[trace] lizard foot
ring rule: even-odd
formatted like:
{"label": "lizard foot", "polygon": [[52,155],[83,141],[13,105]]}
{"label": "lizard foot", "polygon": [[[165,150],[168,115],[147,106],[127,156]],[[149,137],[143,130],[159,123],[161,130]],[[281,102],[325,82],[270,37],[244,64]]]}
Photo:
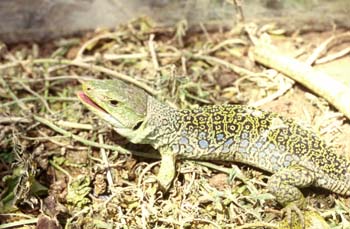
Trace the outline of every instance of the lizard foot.
{"label": "lizard foot", "polygon": [[286,218],[279,222],[277,229],[302,229],[303,227],[306,229],[330,229],[329,225],[327,223],[324,219],[318,212],[314,211],[305,211],[304,213],[303,211],[304,221],[304,225],[300,224],[303,222],[299,221],[298,220],[298,216],[299,217],[296,212],[292,212],[291,211],[293,224],[291,226],[290,223]]}
{"label": "lizard foot", "polygon": [[171,153],[165,152],[163,152],[162,154],[161,152],[162,158],[159,171],[157,178],[159,186],[159,189],[163,192],[167,192],[172,184],[172,182],[176,174],[175,167],[175,155]]}
{"label": "lizard foot", "polygon": [[159,184],[158,189],[164,193],[166,193],[169,189],[172,183],[173,177],[173,175],[172,174],[164,173],[159,173],[157,177],[158,184],[158,186]]}
{"label": "lizard foot", "polygon": [[[292,225],[300,224],[302,229],[305,229],[305,222],[303,213],[300,209],[296,203],[291,203],[282,209],[282,214],[286,216],[288,224],[289,224],[290,228],[294,228],[294,226]],[[292,221],[297,219],[294,217],[292,217],[293,212],[295,212],[300,221],[300,223],[298,222],[294,222]]]}

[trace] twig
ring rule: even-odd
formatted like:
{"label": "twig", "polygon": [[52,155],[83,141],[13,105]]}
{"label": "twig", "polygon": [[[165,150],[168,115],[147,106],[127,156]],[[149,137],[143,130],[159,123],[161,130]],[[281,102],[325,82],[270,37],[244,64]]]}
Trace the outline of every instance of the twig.
{"label": "twig", "polygon": [[0,70],[3,70],[9,68],[15,67],[19,65],[20,64],[19,61],[11,61],[13,62],[8,62],[10,63],[0,65]]}
{"label": "twig", "polygon": [[150,53],[151,55],[152,60],[155,71],[158,71],[159,69],[159,63],[157,59],[157,56],[154,45],[154,34],[151,34],[149,40],[148,44]]}
{"label": "twig", "polygon": [[[272,101],[286,93],[289,89],[291,89],[294,84],[294,81],[290,79],[285,77],[285,80],[284,80],[282,75],[280,75],[281,79],[280,81],[281,81],[280,85],[278,90],[272,94],[267,96],[264,98],[254,102],[250,103],[249,102],[249,106],[257,107],[262,106],[262,105]],[[286,81],[288,82],[285,82]]]}
{"label": "twig", "polygon": [[60,120],[56,123],[60,126],[70,128],[76,129],[93,130],[93,125],[89,124],[85,124],[73,122],[66,121]]}
{"label": "twig", "polygon": [[246,43],[245,41],[241,39],[234,38],[232,39],[226,39],[218,44],[216,45],[212,48],[203,52],[203,54],[209,54],[214,52],[226,46],[233,45],[247,45],[247,41]]}
{"label": "twig", "polygon": [[215,222],[214,221],[202,218],[194,218],[192,219],[183,221],[181,224],[181,228],[187,228],[183,226],[187,224],[190,222],[209,223],[208,224],[212,226],[209,228],[214,228],[218,229],[223,228],[220,225]]}
{"label": "twig", "polygon": [[338,59],[344,56],[349,54],[350,52],[350,47],[348,47],[340,51],[333,54],[331,54],[325,57],[319,59],[314,62],[317,64],[321,64],[333,61],[333,60]]}
{"label": "twig", "polygon": [[194,59],[198,59],[210,62],[214,62],[214,63],[222,65],[230,69],[236,73],[240,75],[254,75],[255,73],[250,71],[246,69],[235,65],[219,58],[205,55],[197,54],[193,55],[189,55],[189,57]]}
{"label": "twig", "polygon": [[97,57],[95,56],[86,56],[82,58],[81,59],[82,62],[89,62],[99,60],[106,60],[110,61],[121,60],[128,60],[139,59],[143,59],[149,56],[149,54],[147,53],[141,53],[123,54],[116,54],[104,53],[106,54],[102,54]]}
{"label": "twig", "polygon": [[[27,102],[39,100],[39,98],[37,97],[26,97],[24,98],[18,99],[14,101],[9,102],[2,104],[0,104],[0,108],[10,106],[15,104],[19,104],[17,103],[20,102],[24,104],[23,102]],[[65,101],[74,102],[79,101],[78,98],[72,97],[48,97],[45,99],[55,101]]]}
{"label": "twig", "polygon": [[235,16],[236,14],[236,18],[238,22],[239,23],[244,23],[245,20],[242,6],[242,0],[233,0],[236,11]]}
{"label": "twig", "polygon": [[33,218],[32,217],[32,216],[21,213],[0,213],[0,218],[1,216],[8,217],[12,217],[17,218],[21,217],[29,219]]}
{"label": "twig", "polygon": [[66,75],[68,76],[62,75],[60,76],[52,76],[43,78],[29,79],[16,79],[11,82],[25,82],[32,83],[37,82],[48,81],[65,80],[89,80],[96,79],[92,76],[74,76]]}
{"label": "twig", "polygon": [[[138,178],[138,182],[137,185],[140,189],[142,185],[143,178],[146,174],[147,172],[151,171],[152,168],[157,165],[160,164],[160,161],[156,161],[158,162],[154,162],[147,165],[142,171]],[[140,199],[142,199],[141,197]]]}
{"label": "twig", "polygon": [[0,225],[0,229],[2,229],[18,227],[30,224],[34,224],[37,223],[38,219],[39,218],[33,218],[31,219],[19,220],[17,221],[4,224]]}
{"label": "twig", "polygon": [[305,86],[317,94],[323,97],[332,104],[338,109],[346,116],[350,119],[350,107],[349,105],[350,91],[348,87],[331,77],[324,73],[315,70],[311,67],[293,58],[284,55],[280,53],[275,49],[271,46],[265,45],[258,45],[254,47],[253,52],[255,60],[260,63],[271,68],[273,68]]}
{"label": "twig", "polygon": [[201,29],[207,40],[208,41],[212,42],[212,40],[205,26],[201,21],[199,24],[199,25]]}
{"label": "twig", "polygon": [[72,179],[72,176],[65,170],[59,165],[54,162],[53,160],[49,160],[50,165],[52,166],[59,171],[68,177],[69,181],[73,180]]}
{"label": "twig", "polygon": [[330,48],[338,44],[345,42],[349,42],[350,40],[350,32],[349,32],[338,35],[330,37],[330,38],[325,41],[314,50],[314,51],[309,57],[306,61],[306,64],[311,65],[320,57],[324,55]]}
{"label": "twig", "polygon": [[[17,97],[12,91],[9,86],[6,82],[1,76],[0,78],[0,83],[2,84],[6,91],[7,91],[14,101],[14,102],[18,104],[21,109],[27,111],[28,109],[22,101],[17,98]],[[1,105],[0,107],[2,107]]]}
{"label": "twig", "polygon": [[187,68],[186,61],[187,63],[186,59],[186,58],[187,57],[183,56],[182,55],[181,60],[182,74],[186,76],[187,74]]}
{"label": "twig", "polygon": [[49,136],[47,135],[43,132],[39,130],[38,133],[43,137],[35,137],[21,136],[21,138],[30,140],[41,141],[49,141],[57,145],[68,149],[79,150],[87,150],[87,147],[81,147],[75,146],[65,143],[60,142],[55,140],[55,138],[66,138],[63,136]]}
{"label": "twig", "polygon": [[23,83],[19,81],[17,82],[27,91],[31,94],[39,99],[43,104],[47,110],[50,114],[54,114],[54,113],[50,108],[47,102],[44,98],[34,91],[29,87]]}
{"label": "twig", "polygon": [[222,166],[219,166],[215,164],[209,162],[201,161],[192,161],[196,164],[207,167],[211,169],[213,169],[229,175],[229,180],[231,180],[231,181],[236,177],[244,183],[248,188],[251,193],[258,193],[258,191],[252,183],[252,181],[247,178],[242,172],[237,165],[232,165],[232,167],[231,168],[227,168]]}
{"label": "twig", "polygon": [[101,144],[91,141],[85,139],[79,136],[75,135],[70,132],[63,129],[57,126],[48,120],[38,116],[34,115],[33,118],[37,121],[47,126],[66,137],[69,137],[85,145],[86,145],[98,148],[102,148],[111,150],[116,151],[123,154],[131,154],[144,157],[149,158],[159,159],[161,157],[158,155],[148,153],[144,153],[132,151],[127,150],[122,147],[116,145],[114,146],[106,144]]}
{"label": "twig", "polygon": [[[175,34],[173,38],[174,39],[176,39],[180,47],[182,47],[184,46],[184,42],[183,39],[185,36],[188,29],[188,23],[186,19],[182,19],[184,20],[180,20],[177,24],[176,22],[176,27]],[[186,4],[186,7],[190,5],[188,4]]]}
{"label": "twig", "polygon": [[33,118],[41,123],[46,125],[57,132],[67,137],[73,138],[73,139],[86,145],[87,145],[99,148],[103,148],[107,149],[120,151],[120,153],[127,154],[131,154],[131,152],[121,147],[117,146],[113,146],[104,144],[100,144],[92,141],[87,140],[77,135],[72,134],[72,133],[61,128],[57,126],[48,120],[38,116],[34,115]]}
{"label": "twig", "polygon": [[116,39],[117,36],[118,38],[118,34],[114,33],[109,33],[105,34],[99,35],[87,41],[83,44],[79,50],[76,55],[76,60],[81,60],[83,56],[84,51],[89,47],[97,43],[99,40],[104,39]]}
{"label": "twig", "polygon": [[39,59],[23,61],[14,62],[10,64],[2,65],[0,65],[0,70],[8,68],[17,66],[21,64],[25,65],[28,64],[63,64],[80,67],[82,68],[89,69],[107,74],[108,75],[115,77],[124,81],[129,82],[143,89],[149,93],[151,95],[155,95],[155,90],[152,88],[129,76],[112,70],[105,67],[87,63],[82,62],[78,60],[58,59],[47,59],[43,58],[45,59]]}
{"label": "twig", "polygon": [[71,226],[73,220],[80,215],[85,214],[93,210],[91,209],[93,208],[87,207],[84,208],[78,212],[76,213],[71,217],[67,219],[66,224],[64,228],[66,229],[71,228],[73,228],[72,224]]}
{"label": "twig", "polygon": [[26,118],[22,117],[6,117],[0,116],[0,124],[11,123],[30,123],[30,120]]}
{"label": "twig", "polygon": [[[105,149],[104,148],[100,148],[100,153],[103,163],[103,164],[106,169],[106,176],[108,184],[109,190],[114,186],[113,181],[113,179],[109,164],[107,154]],[[104,144],[103,136],[102,134],[98,134],[99,143],[102,144]]]}
{"label": "twig", "polygon": [[[62,62],[69,65],[72,65],[97,71],[102,72],[109,75],[113,76],[117,78],[133,84],[143,89],[149,93],[149,94],[154,95],[155,93],[154,89],[129,76],[112,70],[104,67],[92,64],[89,64],[81,62],[76,61],[64,60],[65,61],[60,61]],[[56,60],[52,62],[61,62]]]}
{"label": "twig", "polygon": [[236,226],[233,228],[237,229],[256,228],[260,227],[269,228],[279,228],[279,226],[275,224],[263,222],[256,222],[254,223],[248,223],[241,226]]}
{"label": "twig", "polygon": [[[97,56],[87,56],[81,59],[82,62],[88,62],[100,60],[112,61],[119,60],[124,60],[143,59],[149,57],[149,53],[142,53],[122,54],[117,54],[105,53],[100,56],[96,57]],[[174,58],[178,58],[182,54],[178,51],[176,49],[174,53],[169,52],[161,53],[157,53],[157,56],[166,58],[169,57]]]}

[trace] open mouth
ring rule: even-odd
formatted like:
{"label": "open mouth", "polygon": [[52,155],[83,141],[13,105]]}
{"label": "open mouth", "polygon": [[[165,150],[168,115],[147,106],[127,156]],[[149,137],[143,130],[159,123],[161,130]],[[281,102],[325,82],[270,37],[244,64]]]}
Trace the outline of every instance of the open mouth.
{"label": "open mouth", "polygon": [[107,113],[106,110],[105,110],[101,107],[88,97],[89,96],[84,93],[85,92],[80,91],[76,93],[78,94],[77,95],[80,100],[85,104],[88,106],[94,107],[96,109],[105,113]]}

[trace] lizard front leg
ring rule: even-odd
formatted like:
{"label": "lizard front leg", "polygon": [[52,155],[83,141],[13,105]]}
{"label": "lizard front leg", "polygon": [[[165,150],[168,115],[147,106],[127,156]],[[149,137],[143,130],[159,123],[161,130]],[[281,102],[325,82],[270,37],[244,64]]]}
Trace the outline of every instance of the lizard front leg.
{"label": "lizard front leg", "polygon": [[161,190],[165,192],[169,189],[174,178],[176,174],[176,170],[175,165],[176,159],[175,155],[171,150],[167,149],[160,149],[161,158],[161,162],[159,172],[157,177]]}
{"label": "lizard front leg", "polygon": [[311,186],[315,180],[315,173],[303,167],[298,165],[293,165],[295,166],[288,167],[281,170],[272,175],[269,180],[267,185],[269,192],[273,194],[278,202],[284,207],[283,211],[287,214],[287,219],[291,224],[291,211],[295,211],[299,217],[304,226],[304,219],[303,215],[300,210],[300,208],[304,208],[305,203],[303,193],[298,189],[301,188]]}

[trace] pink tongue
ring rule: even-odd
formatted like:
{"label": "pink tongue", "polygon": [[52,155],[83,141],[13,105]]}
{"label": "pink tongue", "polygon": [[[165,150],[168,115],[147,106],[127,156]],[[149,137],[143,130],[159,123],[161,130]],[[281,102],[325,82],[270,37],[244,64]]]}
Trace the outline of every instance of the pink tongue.
{"label": "pink tongue", "polygon": [[84,92],[80,91],[76,93],[78,94],[77,95],[82,101],[90,106],[95,107],[95,108],[100,110],[104,112],[107,112],[99,106],[88,97]]}

